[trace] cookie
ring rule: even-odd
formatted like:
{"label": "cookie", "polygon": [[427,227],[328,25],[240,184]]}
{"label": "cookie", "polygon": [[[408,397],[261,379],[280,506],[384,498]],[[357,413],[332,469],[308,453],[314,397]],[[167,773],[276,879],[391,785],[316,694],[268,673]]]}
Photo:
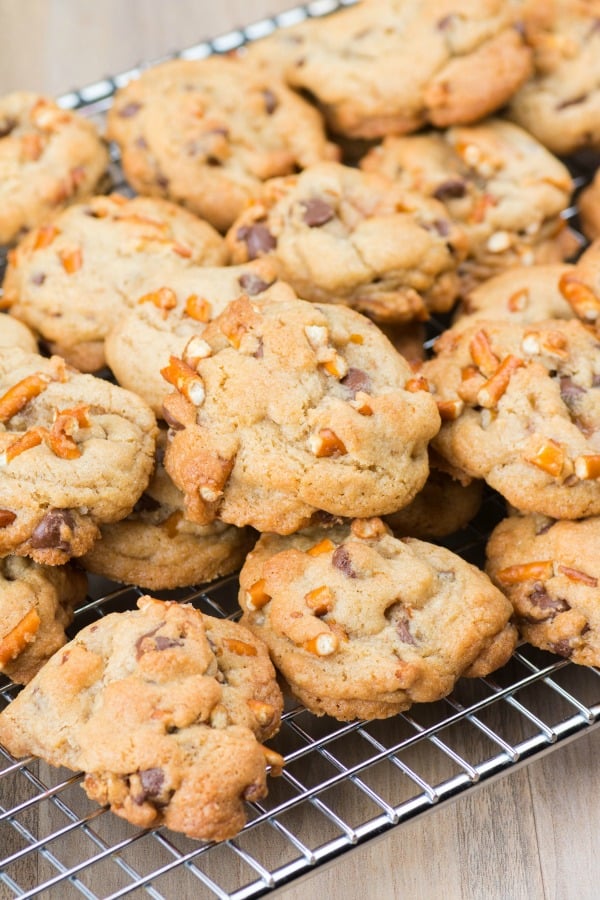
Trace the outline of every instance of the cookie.
{"label": "cookie", "polygon": [[163,409],[172,434],[165,458],[165,468],[185,495],[186,517],[203,525],[218,519],[240,527],[248,524],[260,530],[287,534],[307,525],[320,510],[335,516],[366,516],[393,512],[412,499],[428,477],[427,443],[440,426],[435,401],[374,324],[356,312],[340,306],[318,306],[299,299],[272,303],[243,297],[230,303],[223,313],[207,326],[200,345],[190,345],[186,359],[173,358],[164,375],[178,390],[166,398]]}
{"label": "cookie", "polygon": [[158,417],[162,416],[162,406],[164,398],[171,388],[161,375],[161,369],[168,365],[170,356],[182,357],[187,344],[201,335],[209,321],[223,311],[227,303],[243,294],[253,297],[275,300],[279,296],[294,296],[290,288],[278,281],[275,268],[269,259],[254,261],[243,266],[194,268],[171,273],[159,289],[142,295],[120,319],[108,334],[105,344],[106,359],[120,385],[137,393],[146,400]]}
{"label": "cookie", "polygon": [[514,606],[516,623],[523,639],[532,645],[570,659],[579,665],[600,665],[600,606],[598,592],[600,577],[600,517],[592,517],[576,521],[559,521],[541,516],[512,516],[502,521],[491,534],[487,548],[487,570],[492,579],[506,595]]}
{"label": "cookie", "polygon": [[6,557],[0,560],[0,671],[16,682],[28,683],[50,656],[66,642],[65,629],[72,620],[74,607],[85,599],[87,583],[84,573],[72,566],[41,566],[28,559],[16,557]]}
{"label": "cookie", "polygon": [[85,772],[83,786],[87,795],[136,825],[146,827],[164,824],[193,838],[220,841],[236,835],[245,822],[243,800],[258,800],[266,795],[266,761],[281,764],[283,759],[258,743],[277,730],[283,702],[266,649],[249,631],[238,624],[205,616],[191,606],[143,597],[138,602],[139,610],[109,615],[82,630],[64,649],[55,654],[40,673],[0,715],[0,739],[14,756],[36,754],[51,764]]}
{"label": "cookie", "polygon": [[108,382],[70,369],[60,357],[45,358],[16,349],[0,351],[0,555],[26,555],[43,564],[58,565],[86,552],[98,535],[98,524],[120,520],[129,513],[147,485],[153,464],[156,429],[155,418],[148,406],[137,396]]}
{"label": "cookie", "polygon": [[453,127],[445,131],[402,137],[389,137],[367,154],[360,163],[362,170],[381,173],[407,189],[438,200],[444,205],[448,217],[462,228],[467,238],[467,256],[460,268],[463,290],[515,265],[530,264],[551,250],[555,251],[557,262],[564,258],[559,254],[568,249],[567,242],[556,240],[566,226],[561,214],[568,206],[573,187],[572,179],[565,166],[524,130],[511,123],[498,119],[491,119],[477,125]]}
{"label": "cookie", "polygon": [[446,549],[411,538],[395,539],[379,519],[366,519],[328,529],[316,528],[288,537],[263,534],[241,571],[239,601],[244,611],[242,622],[266,642],[273,660],[294,693],[307,708],[318,715],[326,714],[341,720],[388,717],[409,708],[415,702],[433,702],[448,694],[460,676],[482,676],[505,664],[515,647],[516,630],[509,621],[513,608],[485,574]]}
{"label": "cookie", "polygon": [[480,321],[491,319],[526,325],[532,324],[548,319],[573,319],[573,309],[566,299],[561,286],[576,270],[572,264],[520,266],[512,268],[482,283],[468,293],[454,314],[453,330],[467,328]]}
{"label": "cookie", "polygon": [[597,326],[600,315],[600,242],[596,241],[582,254],[573,268],[562,274],[559,283],[559,289],[569,306],[572,314],[589,326]]}
{"label": "cookie", "polygon": [[504,105],[531,72],[531,54],[517,25],[521,3],[487,0],[474,4],[465,0],[365,0],[361,3],[330,18],[304,22],[294,28],[279,31],[250,49],[249,55],[269,70],[281,72],[288,84],[312,95],[333,131],[353,138],[370,138],[416,131],[428,122],[438,127],[478,120]]}
{"label": "cookie", "polygon": [[508,115],[554,152],[560,154],[568,154],[585,147],[600,149],[600,32],[597,26],[600,8],[596,0],[549,0],[549,2],[529,2],[524,5],[525,38],[533,49],[534,74],[513,96],[508,109]]}
{"label": "cookie", "polygon": [[265,255],[275,263],[280,278],[290,284],[299,296],[314,302],[344,303],[382,322],[401,322],[427,318],[429,311],[447,311],[452,305],[459,288],[457,266],[464,256],[465,236],[449,219],[442,203],[407,191],[377,173],[367,173],[335,163],[321,163],[285,179],[275,179],[266,183],[261,202],[250,206],[237,220],[226,236],[233,262],[240,263]]}
{"label": "cookie", "polygon": [[211,226],[171,203],[158,199],[138,197],[130,199],[114,194],[95,197],[84,203],[73,205],[44,226],[30,233],[11,253],[5,278],[3,302],[14,316],[27,324],[46,341],[51,351],[59,354],[82,371],[93,372],[105,366],[104,340],[112,325],[144,294],[160,288],[170,274],[204,265],[223,265],[228,259],[222,239]]}
{"label": "cookie", "polygon": [[166,432],[161,431],[158,438],[155,470],[148,486],[130,515],[118,522],[100,527],[101,537],[80,561],[88,571],[110,579],[152,590],[162,590],[209,582],[220,576],[230,574],[240,568],[255,539],[248,529],[241,529],[218,522],[207,525],[199,525],[186,520],[183,511],[183,496],[170,479],[163,466]]}
{"label": "cookie", "polygon": [[448,466],[434,453],[430,453],[430,474],[424,486],[411,503],[394,513],[384,517],[384,521],[396,537],[407,536],[427,540],[434,540],[445,537],[465,527],[477,514],[481,506],[483,495],[483,480],[473,479],[463,473]]}
{"label": "cookie", "polygon": [[118,91],[108,115],[107,135],[120,146],[125,174],[131,185],[142,194],[165,197],[180,203],[207,220],[220,230],[226,230],[240,213],[256,196],[264,180],[296,171],[322,159],[337,159],[338,149],[326,139],[320,114],[278,79],[258,70],[248,62],[237,58],[216,55],[202,60],[172,60],[147,69],[139,78]]}
{"label": "cookie", "polygon": [[74,112],[62,109],[50,99],[30,92],[15,92],[0,98],[0,244],[12,243],[25,232],[39,225],[66,205],[79,201],[93,193],[107,172],[108,152],[94,125]]}
{"label": "cookie", "polygon": [[447,460],[474,478],[483,478],[517,509],[568,519],[600,514],[600,357],[595,336],[576,320],[548,320],[528,326],[488,319],[463,330],[449,329],[435,344],[436,358],[425,363],[419,373],[426,378],[437,400],[444,424],[432,445]]}
{"label": "cookie", "polygon": [[0,313],[0,348],[19,348],[28,352],[37,353],[38,349],[38,345],[34,336],[28,327],[19,321],[11,317]]}

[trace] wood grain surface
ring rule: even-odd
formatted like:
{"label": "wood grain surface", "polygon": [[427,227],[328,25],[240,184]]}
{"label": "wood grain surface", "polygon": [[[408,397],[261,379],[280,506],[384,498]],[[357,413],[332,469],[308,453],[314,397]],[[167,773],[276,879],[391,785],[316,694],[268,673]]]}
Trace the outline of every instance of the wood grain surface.
{"label": "wood grain surface", "polygon": [[[358,900],[364,898],[403,898],[420,900],[595,900],[600,894],[598,879],[600,855],[600,803],[597,789],[600,779],[600,730],[584,736],[537,761],[434,811],[374,842],[345,854],[339,861],[278,894],[289,900],[324,897],[330,900]],[[292,0],[99,0],[0,0],[0,94],[21,87],[56,95],[135,65],[140,60],[151,59],[296,5]],[[157,886],[165,896],[181,899],[195,896],[176,871]],[[53,896],[65,896],[59,888]]]}

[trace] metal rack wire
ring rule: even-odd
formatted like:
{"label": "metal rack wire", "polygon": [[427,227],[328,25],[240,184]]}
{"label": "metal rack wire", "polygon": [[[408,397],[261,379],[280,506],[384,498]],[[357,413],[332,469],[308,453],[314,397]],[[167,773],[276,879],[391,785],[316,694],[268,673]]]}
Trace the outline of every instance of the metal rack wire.
{"label": "metal rack wire", "polygon": [[[271,779],[268,798],[248,806],[248,824],[237,837],[217,846],[194,841],[164,829],[140,831],[87,799],[79,784],[82,777],[34,759],[17,761],[0,749],[0,894],[25,898],[56,892],[62,897],[117,898],[136,892],[162,899],[161,883],[175,872],[181,896],[243,900],[262,896],[400,825],[595,728],[600,722],[600,671],[579,667],[530,647],[521,646],[506,667],[489,678],[460,681],[451,695],[435,704],[424,704],[385,721],[345,723],[313,716],[297,705],[285,711],[280,734],[270,743],[287,758],[282,778]],[[355,0],[321,0],[186,49],[178,55],[193,59],[227,51],[310,16],[327,15]],[[142,591],[93,578],[87,603],[77,611],[72,632],[108,613],[132,608]],[[497,497],[490,491],[477,518],[467,527],[446,544],[471,562],[481,563],[488,531],[505,512]],[[161,592],[161,596],[187,600],[213,616],[236,617],[237,579],[229,577],[202,589]],[[92,117],[102,117],[116,89],[138,74],[142,66],[61,97],[62,104]],[[17,690],[7,679],[0,680],[1,706],[13,699]],[[115,184],[123,185],[117,157],[113,156]]]}

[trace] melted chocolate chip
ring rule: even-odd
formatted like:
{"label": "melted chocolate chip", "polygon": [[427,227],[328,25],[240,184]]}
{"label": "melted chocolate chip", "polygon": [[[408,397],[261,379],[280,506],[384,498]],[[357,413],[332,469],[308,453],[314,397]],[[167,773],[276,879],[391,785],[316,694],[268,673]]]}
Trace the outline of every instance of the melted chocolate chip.
{"label": "melted chocolate chip", "polygon": [[14,129],[17,125],[17,120],[13,118],[8,118],[0,122],[0,139],[9,136]]}
{"label": "melted chocolate chip", "polygon": [[357,368],[350,367],[347,373],[340,383],[350,391],[354,397],[359,392],[371,393],[371,380],[369,374]]}
{"label": "melted chocolate chip", "polygon": [[248,295],[253,296],[266,290],[274,282],[268,283],[266,282],[254,273],[249,272],[241,275],[238,280],[241,287]]}
{"label": "melted chocolate chip", "polygon": [[163,651],[174,647],[178,647],[183,646],[183,641],[177,640],[166,636],[158,635],[154,640],[155,647],[157,651]]}
{"label": "melted chocolate chip", "polygon": [[140,102],[132,101],[121,108],[118,112],[119,117],[128,118],[135,116],[143,106]]}
{"label": "melted chocolate chip", "polygon": [[464,197],[467,191],[466,184],[462,179],[449,179],[441,183],[434,192],[433,196],[440,201]]}
{"label": "melted chocolate chip", "polygon": [[140,770],[139,773],[140,780],[145,793],[146,797],[155,797],[159,796],[163,788],[164,782],[164,771],[160,768],[152,768],[144,770]]}
{"label": "melted chocolate chip", "polygon": [[162,415],[165,421],[170,428],[175,431],[183,430],[186,427],[180,422],[163,406],[162,409]]}
{"label": "melted chocolate chip", "polygon": [[551,651],[565,658],[569,658],[572,653],[572,649],[570,643],[568,639],[563,639],[553,643],[550,646]]}
{"label": "melted chocolate chip", "polygon": [[334,218],[335,214],[335,210],[330,205],[320,198],[314,198],[305,202],[304,200],[301,205],[304,207],[303,221],[310,227],[319,227],[325,224]]}
{"label": "melted chocolate chip", "polygon": [[311,517],[311,524],[315,524],[322,525],[326,527],[337,525],[343,523],[343,518],[330,513],[324,510],[316,510]]}
{"label": "melted chocolate chip", "polygon": [[33,284],[40,286],[44,283],[46,279],[46,275],[43,273],[36,273],[30,279]]}
{"label": "melted chocolate chip", "polygon": [[407,643],[416,646],[416,642],[409,629],[408,620],[407,618],[399,618],[395,624],[396,631],[400,639],[403,643]]}
{"label": "melted chocolate chip", "polygon": [[251,226],[242,226],[237,230],[236,237],[246,243],[249,259],[254,259],[263,253],[267,253],[276,247],[277,241],[265,225],[258,223]]}
{"label": "melted chocolate chip", "polygon": [[66,509],[53,509],[48,512],[34,530],[30,539],[31,547],[35,549],[55,549],[67,552],[71,549],[70,541],[74,527],[74,520],[70,511]]}
{"label": "melted chocolate chip", "polygon": [[0,509],[0,528],[8,527],[10,525],[16,520],[17,516],[13,511],[5,509]]}
{"label": "melted chocolate chip", "polygon": [[560,379],[560,390],[561,398],[565,404],[569,407],[573,406],[582,395],[586,393],[585,389],[575,383],[570,376],[562,376]]}
{"label": "melted chocolate chip", "polygon": [[569,610],[570,606],[565,599],[559,597],[555,598],[549,595],[541,583],[535,583],[533,592],[529,595],[529,599],[533,606],[549,614],[545,618],[553,618],[557,613]]}
{"label": "melted chocolate chip", "polygon": [[265,89],[262,93],[264,98],[266,112],[270,115],[276,110],[279,104],[278,100],[274,92],[269,89]]}
{"label": "melted chocolate chip", "polygon": [[356,578],[357,574],[354,568],[353,569],[351,558],[348,550],[343,544],[342,546],[337,547],[332,556],[332,565],[343,573],[347,577],[352,578]]}

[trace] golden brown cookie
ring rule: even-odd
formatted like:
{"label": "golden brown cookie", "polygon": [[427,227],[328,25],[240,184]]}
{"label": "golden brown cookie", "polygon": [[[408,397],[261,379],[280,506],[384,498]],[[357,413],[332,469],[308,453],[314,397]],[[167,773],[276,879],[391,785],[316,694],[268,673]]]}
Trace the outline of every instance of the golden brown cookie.
{"label": "golden brown cookie", "polygon": [[242,622],[265,641],[275,664],[287,680],[294,694],[314,713],[331,715],[341,720],[390,716],[410,707],[412,703],[436,701],[450,692],[459,676],[481,676],[506,663],[514,648],[517,630],[509,622],[512,606],[483,573],[446,549],[411,538],[395,539],[379,519],[365,519],[329,529],[315,528],[287,537],[263,534],[241,571],[239,601],[244,611]]}
{"label": "golden brown cookie", "polygon": [[118,815],[141,827],[163,825],[202,840],[224,840],[239,832],[245,821],[243,800],[260,800],[266,793],[266,763],[282,764],[283,759],[257,742],[277,732],[282,702],[265,646],[238,624],[205,616],[191,606],[143,597],[138,602],[139,610],[108,615],[82,630],[72,642],[53,656],[41,672],[0,715],[0,739],[13,755],[37,754],[51,764],[85,771],[83,786],[89,797],[109,806]]}

